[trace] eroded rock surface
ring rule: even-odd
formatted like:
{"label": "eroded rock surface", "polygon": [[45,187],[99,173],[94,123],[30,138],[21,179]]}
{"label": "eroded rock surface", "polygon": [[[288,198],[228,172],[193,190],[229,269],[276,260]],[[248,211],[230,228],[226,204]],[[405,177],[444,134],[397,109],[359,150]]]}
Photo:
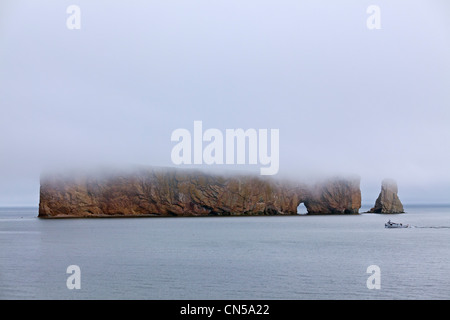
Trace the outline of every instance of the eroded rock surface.
{"label": "eroded rock surface", "polygon": [[383,179],[382,184],[381,191],[375,203],[375,206],[368,211],[371,213],[404,213],[404,209],[402,204],[398,196],[398,188],[397,184],[394,180],[390,179]]}
{"label": "eroded rock surface", "polygon": [[357,213],[361,205],[361,195],[359,187],[359,178],[343,179],[332,179],[311,185],[305,183],[274,179],[260,176],[238,175],[216,175],[194,170],[144,168],[138,170],[120,171],[104,174],[54,174],[46,175],[41,178],[39,217],[70,217],[135,216],[196,216],[219,215],[297,215],[297,206],[303,202],[309,213],[322,214],[336,214]]}
{"label": "eroded rock surface", "polygon": [[360,182],[359,178],[348,179],[338,178],[330,179],[322,183],[315,184],[310,190],[309,195],[305,201],[305,205],[309,214],[357,214],[361,205],[361,201]]}

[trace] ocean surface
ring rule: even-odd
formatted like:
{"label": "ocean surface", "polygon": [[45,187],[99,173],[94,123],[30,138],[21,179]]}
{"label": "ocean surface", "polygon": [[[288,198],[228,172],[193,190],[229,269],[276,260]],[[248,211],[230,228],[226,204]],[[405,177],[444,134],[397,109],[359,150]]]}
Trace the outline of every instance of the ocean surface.
{"label": "ocean surface", "polygon": [[[343,216],[281,216],[247,217],[159,218],[77,219],[37,219],[37,208],[0,208],[0,299],[272,299],[450,299],[450,206],[404,206],[407,213],[398,215],[367,214]],[[80,289],[68,289],[66,282],[72,275],[66,271],[71,264],[80,267]],[[373,264],[379,267],[379,289],[369,289],[367,268]],[[404,229],[384,229],[384,223],[388,220],[421,227]],[[369,209],[364,207],[359,212]]]}

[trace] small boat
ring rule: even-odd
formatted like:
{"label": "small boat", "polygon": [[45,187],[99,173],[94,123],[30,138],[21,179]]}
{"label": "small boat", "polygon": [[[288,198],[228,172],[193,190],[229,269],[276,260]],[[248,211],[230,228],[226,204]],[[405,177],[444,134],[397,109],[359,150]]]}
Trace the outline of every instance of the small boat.
{"label": "small boat", "polygon": [[385,228],[409,228],[409,224],[404,225],[401,223],[396,223],[390,221],[390,220],[386,223],[385,224]]}

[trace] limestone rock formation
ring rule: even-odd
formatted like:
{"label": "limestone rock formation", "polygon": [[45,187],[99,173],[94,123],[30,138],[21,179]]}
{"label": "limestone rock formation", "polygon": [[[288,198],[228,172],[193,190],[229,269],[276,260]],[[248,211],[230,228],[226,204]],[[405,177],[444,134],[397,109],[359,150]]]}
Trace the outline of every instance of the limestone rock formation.
{"label": "limestone rock formation", "polygon": [[402,204],[398,196],[398,189],[397,184],[394,180],[390,179],[383,179],[382,184],[381,191],[377,199],[374,207],[369,210],[370,213],[404,213],[404,209]]}
{"label": "limestone rock formation", "polygon": [[119,216],[195,216],[218,215],[297,215],[297,206],[303,201],[309,213],[357,213],[361,205],[361,199],[359,187],[359,178],[332,180],[310,186],[304,183],[272,179],[267,177],[242,175],[216,175],[193,170],[142,168],[137,170],[116,171],[105,174],[52,174],[41,177],[39,217],[96,217]]}
{"label": "limestone rock formation", "polygon": [[309,214],[357,214],[361,205],[361,201],[360,182],[359,178],[348,179],[338,178],[330,179],[324,183],[316,184],[311,190],[309,196],[304,203],[307,209]]}

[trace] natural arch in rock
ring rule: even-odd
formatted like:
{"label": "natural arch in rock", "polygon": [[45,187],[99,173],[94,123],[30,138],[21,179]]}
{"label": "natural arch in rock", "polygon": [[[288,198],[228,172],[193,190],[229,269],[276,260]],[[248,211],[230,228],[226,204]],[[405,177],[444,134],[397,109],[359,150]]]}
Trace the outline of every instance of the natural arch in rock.
{"label": "natural arch in rock", "polygon": [[300,215],[306,215],[308,212],[306,207],[303,202],[300,202],[298,206],[297,207],[297,214]]}

